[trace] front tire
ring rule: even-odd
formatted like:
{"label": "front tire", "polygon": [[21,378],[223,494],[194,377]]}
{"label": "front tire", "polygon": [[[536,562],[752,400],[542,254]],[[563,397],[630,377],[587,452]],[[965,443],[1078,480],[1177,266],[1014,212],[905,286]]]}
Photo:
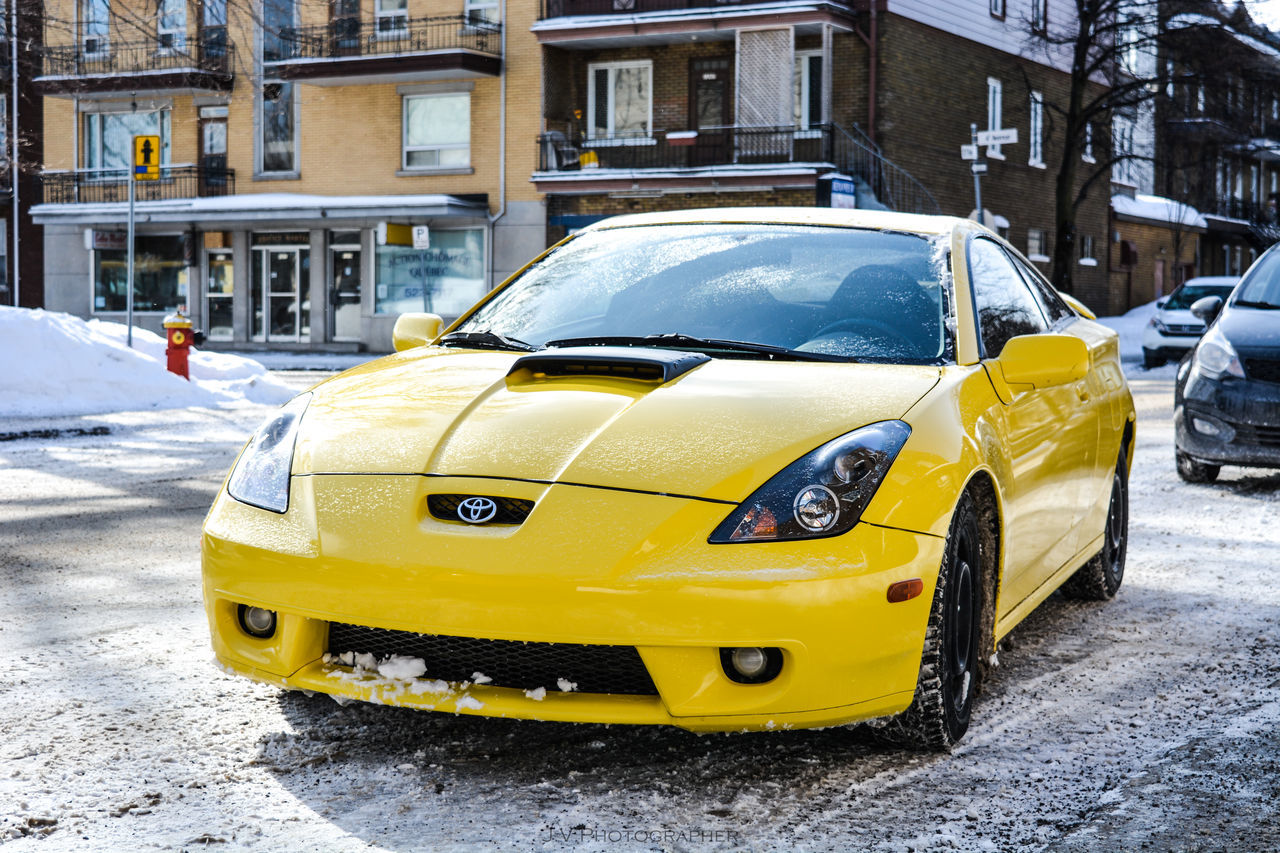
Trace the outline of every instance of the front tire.
{"label": "front tire", "polygon": [[1166,359],[1157,352],[1143,348],[1143,365],[1144,369],[1149,370],[1166,364]]}
{"label": "front tire", "polygon": [[1104,601],[1114,597],[1123,580],[1127,548],[1128,516],[1127,468],[1123,454],[1113,474],[1112,488],[1104,534],[1103,549],[1077,571],[1062,585],[1061,590],[1067,597],[1080,600]]}
{"label": "front tire", "polygon": [[1215,481],[1220,471],[1220,466],[1199,462],[1180,451],[1175,451],[1175,459],[1177,472],[1180,478],[1186,482],[1200,484],[1211,483]]}
{"label": "front tire", "polygon": [[912,704],[885,727],[885,734],[894,741],[918,748],[937,750],[948,750],[963,737],[969,725],[973,701],[981,668],[983,611],[984,554],[978,508],[971,497],[966,493],[957,505],[948,534],[927,627],[918,682]]}

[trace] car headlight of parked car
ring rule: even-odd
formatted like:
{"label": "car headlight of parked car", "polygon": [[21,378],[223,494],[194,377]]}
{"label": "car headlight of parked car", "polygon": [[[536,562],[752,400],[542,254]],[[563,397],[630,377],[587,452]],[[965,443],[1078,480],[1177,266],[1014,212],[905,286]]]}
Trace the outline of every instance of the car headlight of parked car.
{"label": "car headlight of parked car", "polygon": [[299,424],[311,398],[311,393],[304,393],[290,401],[257,430],[237,462],[228,482],[227,491],[237,501],[277,513],[287,512],[289,499],[289,480]]}
{"label": "car headlight of parked car", "polygon": [[1229,341],[1215,325],[1204,336],[1196,352],[1196,363],[1200,372],[1208,378],[1217,379],[1229,374],[1241,378],[1245,376],[1239,357]]}
{"label": "car headlight of parked car", "polygon": [[868,425],[831,441],[792,463],[758,489],[719,525],[709,538],[710,543],[796,540],[838,535],[852,528],[860,518],[910,434],[910,427],[902,421],[893,420]]}

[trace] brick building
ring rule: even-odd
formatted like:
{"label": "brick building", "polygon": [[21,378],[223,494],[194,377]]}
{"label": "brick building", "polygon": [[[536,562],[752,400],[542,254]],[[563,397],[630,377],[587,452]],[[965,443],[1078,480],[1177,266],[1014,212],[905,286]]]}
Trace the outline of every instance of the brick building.
{"label": "brick building", "polygon": [[[388,350],[393,322],[401,311],[423,309],[454,317],[545,245],[545,210],[528,177],[534,169],[537,116],[523,106],[540,100],[542,62],[532,36],[535,4],[502,0],[203,0],[53,0],[42,69],[35,83],[45,98],[46,168],[36,220],[46,225],[46,307],[119,321],[124,317],[127,197],[133,134],[160,136],[160,180],[137,185],[134,303],[137,323],[157,330],[164,315],[184,303],[213,346]],[[411,226],[427,226],[426,247],[414,247]]]}

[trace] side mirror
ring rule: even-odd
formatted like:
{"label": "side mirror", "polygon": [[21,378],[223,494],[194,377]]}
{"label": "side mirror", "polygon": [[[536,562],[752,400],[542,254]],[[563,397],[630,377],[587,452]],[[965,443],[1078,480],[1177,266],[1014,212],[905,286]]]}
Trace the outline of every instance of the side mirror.
{"label": "side mirror", "polygon": [[1156,300],[1156,306],[1159,308],[1163,308],[1169,300],[1169,296],[1165,296]]}
{"label": "side mirror", "polygon": [[1006,343],[998,359],[1005,381],[1012,386],[1043,388],[1066,384],[1084,378],[1089,368],[1089,351],[1084,341],[1072,335],[1044,333],[1014,337]]}
{"label": "side mirror", "polygon": [[397,352],[429,344],[439,337],[443,324],[442,318],[438,315],[430,313],[404,313],[398,317],[393,329],[393,345]]}
{"label": "side mirror", "polygon": [[1219,315],[1223,305],[1222,297],[1215,296],[1207,296],[1199,299],[1191,305],[1190,310],[1193,315],[1208,325]]}

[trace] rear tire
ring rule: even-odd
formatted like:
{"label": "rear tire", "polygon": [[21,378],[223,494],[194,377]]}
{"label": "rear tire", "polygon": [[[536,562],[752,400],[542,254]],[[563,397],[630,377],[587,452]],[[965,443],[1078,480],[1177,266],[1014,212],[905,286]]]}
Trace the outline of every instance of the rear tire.
{"label": "rear tire", "polygon": [[1143,349],[1143,368],[1149,370],[1166,364],[1166,359],[1154,351]]}
{"label": "rear tire", "polygon": [[944,554],[929,616],[916,691],[911,705],[882,729],[879,734],[893,742],[922,749],[948,750],[967,732],[981,668],[979,659],[984,652],[982,637],[985,568],[978,508],[967,492],[957,504],[944,548]]}
{"label": "rear tire", "polygon": [[1061,590],[1066,597],[1081,600],[1105,601],[1113,598],[1122,583],[1127,550],[1128,512],[1127,471],[1123,454],[1114,471],[1102,550],[1079,569],[1062,585]]}
{"label": "rear tire", "polygon": [[1210,483],[1215,481],[1220,471],[1221,466],[1198,462],[1180,451],[1175,451],[1175,461],[1178,474],[1183,481],[1190,483]]}

